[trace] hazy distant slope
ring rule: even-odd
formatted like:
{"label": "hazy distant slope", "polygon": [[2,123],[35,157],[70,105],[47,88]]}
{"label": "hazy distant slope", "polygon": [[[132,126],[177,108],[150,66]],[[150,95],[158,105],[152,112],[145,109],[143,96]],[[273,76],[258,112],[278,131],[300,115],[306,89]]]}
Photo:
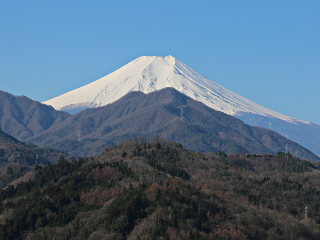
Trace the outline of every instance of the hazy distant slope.
{"label": "hazy distant slope", "polygon": [[30,99],[24,96],[15,96],[9,93],[0,90],[0,129],[18,139],[24,141],[32,136],[41,132],[47,129],[53,125],[61,122],[71,115],[65,112],[57,111],[52,107]]}
{"label": "hazy distant slope", "polygon": [[306,149],[278,134],[263,128],[252,127],[231,116],[212,109],[199,102],[192,99],[172,88],[167,88],[146,95],[140,92],[132,92],[115,102],[107,106],[93,109],[87,109],[67,119],[63,122],[32,138],[35,143],[53,147],[75,154],[79,153],[79,148],[81,154],[90,155],[99,153],[106,144],[127,139],[131,137],[144,135],[148,137],[157,136],[180,142],[187,148],[198,151],[215,151],[222,150],[227,152],[242,151],[254,153],[285,151],[285,145],[289,145],[289,151],[303,158],[308,158],[315,161],[320,159]]}
{"label": "hazy distant slope", "polygon": [[312,123],[308,123],[308,124],[301,122],[290,123],[278,118],[262,116],[257,114],[249,113],[245,113],[239,112],[234,116],[241,120],[245,123],[255,126],[260,126],[275,131],[284,136],[285,136],[293,141],[297,142],[301,145],[306,147],[312,151],[320,157],[320,126],[316,124]]}

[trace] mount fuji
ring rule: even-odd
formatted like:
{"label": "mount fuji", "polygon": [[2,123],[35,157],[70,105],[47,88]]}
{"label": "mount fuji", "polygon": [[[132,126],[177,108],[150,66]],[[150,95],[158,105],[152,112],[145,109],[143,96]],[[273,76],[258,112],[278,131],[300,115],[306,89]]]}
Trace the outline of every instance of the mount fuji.
{"label": "mount fuji", "polygon": [[179,60],[171,56],[162,57],[158,56],[143,56],[134,60],[110,74],[84,86],[44,102],[44,104],[50,105],[56,109],[75,114],[87,108],[95,108],[107,105],[117,100],[132,91],[140,91],[144,93],[148,93],[169,87],[174,88],[193,99],[201,102],[211,108],[236,117],[248,124],[268,128],[279,133],[309,149],[320,156],[320,126],[312,123],[287,116],[264,107],[249,100],[227,89],[198,73]]}

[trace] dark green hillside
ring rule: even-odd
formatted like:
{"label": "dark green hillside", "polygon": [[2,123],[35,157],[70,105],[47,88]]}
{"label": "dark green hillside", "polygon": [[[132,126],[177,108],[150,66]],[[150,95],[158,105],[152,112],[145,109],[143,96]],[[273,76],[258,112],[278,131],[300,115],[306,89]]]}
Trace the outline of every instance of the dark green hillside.
{"label": "dark green hillside", "polygon": [[[57,163],[34,169],[35,178],[0,191],[1,208],[0,224],[0,239],[319,239],[320,209],[320,178],[318,166],[311,162],[301,160],[293,155],[280,152],[275,155],[250,155],[242,153],[226,154],[222,152],[203,154],[186,150],[181,144],[157,139],[150,141],[133,139],[111,149],[106,149],[99,157],[67,161],[62,156]],[[305,207],[308,207],[307,218],[305,220]]]}

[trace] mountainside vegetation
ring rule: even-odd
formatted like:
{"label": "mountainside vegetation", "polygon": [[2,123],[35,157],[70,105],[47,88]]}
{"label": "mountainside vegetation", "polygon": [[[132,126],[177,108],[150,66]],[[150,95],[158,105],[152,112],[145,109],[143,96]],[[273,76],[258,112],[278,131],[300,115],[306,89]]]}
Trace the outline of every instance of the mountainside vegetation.
{"label": "mountainside vegetation", "polygon": [[227,154],[221,151],[206,153],[201,153],[185,149],[182,144],[158,138],[148,140],[135,138],[126,141],[120,145],[105,149],[101,155],[84,159],[80,158],[68,161],[62,156],[57,163],[44,166],[36,166],[33,172],[34,176],[28,180],[0,190],[0,239],[287,239],[320,239],[320,174],[318,164],[300,159],[289,153],[264,154],[258,155],[241,152]]}
{"label": "mountainside vegetation", "polygon": [[264,152],[274,154],[279,151],[285,151],[286,145],[290,152],[302,158],[318,162],[320,158],[307,149],[268,129],[246,125],[241,121],[227,114],[214,110],[199,102],[192,99],[172,88],[168,88],[147,94],[140,92],[131,92],[115,102],[107,106],[94,109],[87,109],[40,133],[29,140],[40,146],[46,146],[61,150],[76,156],[90,156],[100,154],[107,143],[111,145],[135,137],[143,135],[147,137],[160,137],[181,143],[188,149],[201,152],[222,151],[229,153],[246,151],[244,152],[259,154]]}

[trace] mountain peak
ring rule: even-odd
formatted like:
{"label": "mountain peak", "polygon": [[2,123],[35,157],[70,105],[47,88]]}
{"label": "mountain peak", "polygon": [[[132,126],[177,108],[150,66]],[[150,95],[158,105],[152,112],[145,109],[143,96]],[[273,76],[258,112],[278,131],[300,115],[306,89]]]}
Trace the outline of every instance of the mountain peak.
{"label": "mountain peak", "polygon": [[159,56],[142,56],[134,60],[112,73],[96,81],[57,97],[49,100],[43,103],[53,106],[56,109],[74,113],[78,110],[82,110],[86,108],[98,107],[103,106],[115,101],[129,92],[134,91],[139,91],[146,93],[162,89],[166,87],[172,87],[179,84],[172,76],[177,68],[176,64],[177,60],[170,55],[165,57]]}
{"label": "mountain peak", "polygon": [[115,101],[128,93],[132,91],[140,91],[144,93],[148,93],[168,87],[174,88],[195,100],[201,101],[206,105],[216,110],[221,111],[230,115],[234,115],[240,112],[246,112],[258,114],[264,116],[269,116],[279,118],[286,121],[294,122],[296,120],[263,107],[233,92],[210,80],[195,71],[179,60],[170,55],[165,57],[159,56],[142,56],[134,60],[110,74],[89,84],[49,100],[43,103],[51,105],[56,109],[74,113],[83,109],[104,106]]}
{"label": "mountain peak", "polygon": [[164,57],[160,56],[142,56],[138,58],[131,62],[140,61],[145,61],[150,63],[148,64],[154,65],[152,64],[160,65],[158,64],[163,64],[174,67],[173,66],[175,65],[177,59],[170,55]]}

